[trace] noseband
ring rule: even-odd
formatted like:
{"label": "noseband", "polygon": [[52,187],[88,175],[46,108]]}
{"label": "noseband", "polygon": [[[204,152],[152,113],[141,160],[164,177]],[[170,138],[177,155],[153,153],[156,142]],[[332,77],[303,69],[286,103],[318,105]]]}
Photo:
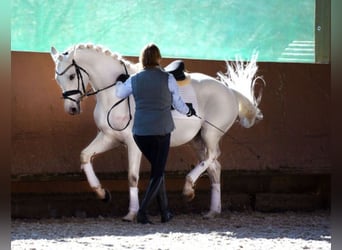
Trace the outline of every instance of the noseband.
{"label": "noseband", "polygon": [[[83,97],[87,95],[83,79],[81,72],[82,71],[88,75],[89,78],[89,75],[87,71],[78,65],[76,64],[75,60],[72,60],[72,62],[65,70],[60,73],[56,71],[56,74],[60,76],[66,73],[70,68],[74,66],[75,68],[78,84],[78,85],[77,89],[73,90],[66,91],[62,93],[62,98],[64,99],[68,99],[77,103],[78,104]],[[81,96],[80,100],[76,100],[70,97],[71,96],[76,94],[80,94]],[[83,93],[81,90],[80,90],[80,86],[82,86]]]}

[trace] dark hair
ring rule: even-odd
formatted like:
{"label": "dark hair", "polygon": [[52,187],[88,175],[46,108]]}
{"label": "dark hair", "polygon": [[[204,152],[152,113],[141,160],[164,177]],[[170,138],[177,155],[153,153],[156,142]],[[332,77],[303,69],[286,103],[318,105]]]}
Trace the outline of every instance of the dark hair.
{"label": "dark hair", "polygon": [[154,67],[159,65],[159,62],[161,58],[160,50],[159,49],[155,44],[151,43],[149,44],[148,44],[142,49],[139,60],[143,67],[144,68]]}

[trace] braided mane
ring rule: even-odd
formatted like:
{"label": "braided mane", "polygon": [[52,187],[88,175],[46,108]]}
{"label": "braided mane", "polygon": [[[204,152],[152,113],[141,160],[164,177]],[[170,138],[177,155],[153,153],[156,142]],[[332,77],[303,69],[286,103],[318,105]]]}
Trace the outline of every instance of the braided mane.
{"label": "braided mane", "polygon": [[131,62],[125,59],[121,54],[117,52],[113,52],[109,49],[101,45],[97,45],[90,43],[80,43],[73,46],[71,46],[64,52],[62,53],[65,55],[69,54],[71,51],[76,50],[91,50],[100,53],[104,54],[104,55],[112,57],[115,60],[123,61],[126,65],[130,67],[134,67]]}

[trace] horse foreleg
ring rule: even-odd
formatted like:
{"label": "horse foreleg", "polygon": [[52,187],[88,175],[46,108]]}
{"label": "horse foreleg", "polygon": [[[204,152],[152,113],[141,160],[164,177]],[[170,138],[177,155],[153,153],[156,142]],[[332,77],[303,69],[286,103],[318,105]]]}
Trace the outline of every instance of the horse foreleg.
{"label": "horse foreleg", "polygon": [[81,165],[81,169],[85,172],[88,182],[91,187],[96,193],[99,198],[104,201],[107,202],[111,200],[111,196],[108,190],[103,189],[98,179],[95,174],[91,163],[86,163]]}
{"label": "horse foreleg", "polygon": [[135,218],[139,209],[138,189],[139,173],[141,158],[141,152],[134,141],[130,139],[127,143],[128,155],[129,166],[128,170],[129,190],[130,197],[129,206],[129,211],[127,215],[122,218],[125,221],[133,221]]}
{"label": "horse foreleg", "polygon": [[83,170],[86,175],[88,182],[90,186],[95,192],[100,199],[107,202],[110,201],[111,197],[110,192],[107,190],[103,189],[93,169],[93,166],[91,162],[92,158],[97,154],[107,151],[111,149],[116,145],[114,141],[110,138],[101,132],[100,131],[95,138],[86,148],[82,150],[80,157],[81,165],[81,170]]}
{"label": "horse foreleg", "polygon": [[220,182],[221,168],[221,164],[216,160],[213,164],[209,166],[207,170],[211,184],[211,198],[210,211],[203,216],[207,219],[212,218],[221,213],[221,189]]}

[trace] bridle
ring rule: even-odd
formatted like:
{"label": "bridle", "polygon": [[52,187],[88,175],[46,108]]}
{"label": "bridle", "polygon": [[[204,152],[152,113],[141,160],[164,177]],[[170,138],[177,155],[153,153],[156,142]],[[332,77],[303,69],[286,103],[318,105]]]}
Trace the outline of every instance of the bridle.
{"label": "bridle", "polygon": [[[70,97],[71,95],[80,94],[81,96],[80,100],[87,96],[95,95],[100,92],[104,90],[108,89],[116,85],[117,81],[112,84],[101,89],[95,91],[93,90],[86,91],[84,81],[81,72],[82,71],[89,76],[88,72],[83,68],[76,63],[74,59],[73,59],[71,64],[67,67],[60,73],[56,70],[56,74],[60,76],[66,73],[70,68],[74,66],[75,68],[78,84],[77,89],[73,90],[66,91],[62,93],[62,98],[64,99],[68,99],[77,103],[81,102]],[[124,62],[120,60],[120,62],[124,67],[126,75],[128,75],[127,67],[126,66]],[[80,86],[82,87],[82,91],[80,90]]]}
{"label": "bridle", "polygon": [[[60,73],[57,70],[56,73],[57,75],[61,76],[65,74],[70,68],[74,66],[75,68],[78,84],[77,89],[73,90],[65,91],[62,93],[62,98],[64,99],[68,99],[72,101],[77,103],[77,104],[81,101],[83,97],[87,96],[87,94],[85,88],[83,77],[81,73],[81,71],[82,71],[88,75],[89,78],[89,75],[87,71],[78,65],[76,63],[74,59],[73,59],[71,64],[67,67]],[[76,94],[80,94],[81,96],[80,100],[76,100],[70,97],[71,96]],[[80,89],[80,85],[82,87],[83,93]]]}
{"label": "bridle", "polygon": [[[82,70],[89,78],[89,75],[87,71],[76,63],[74,59],[73,59],[71,64],[68,66],[60,73],[57,71],[55,71],[57,75],[61,76],[65,74],[71,67],[75,67],[76,74],[78,83],[77,89],[72,90],[64,91],[61,98],[70,100],[78,104],[81,102],[84,97],[98,94],[100,92],[110,88],[116,85],[117,81],[101,89],[95,90],[97,91],[92,90],[86,91],[84,81],[81,72]],[[129,96],[126,98],[124,98],[116,102],[110,109],[107,114],[107,122],[110,127],[114,130],[119,131],[121,131],[127,128],[132,118],[130,105]],[[129,120],[125,126],[123,128],[119,129],[115,129],[111,124],[109,118],[109,116],[112,110],[121,103],[125,100],[126,99],[128,100],[129,116]],[[120,62],[123,65],[126,75],[129,75],[127,69],[126,65],[121,59]],[[74,100],[76,99],[69,97],[76,94],[80,94],[80,99],[78,100]],[[79,88],[81,87],[82,89]]]}

